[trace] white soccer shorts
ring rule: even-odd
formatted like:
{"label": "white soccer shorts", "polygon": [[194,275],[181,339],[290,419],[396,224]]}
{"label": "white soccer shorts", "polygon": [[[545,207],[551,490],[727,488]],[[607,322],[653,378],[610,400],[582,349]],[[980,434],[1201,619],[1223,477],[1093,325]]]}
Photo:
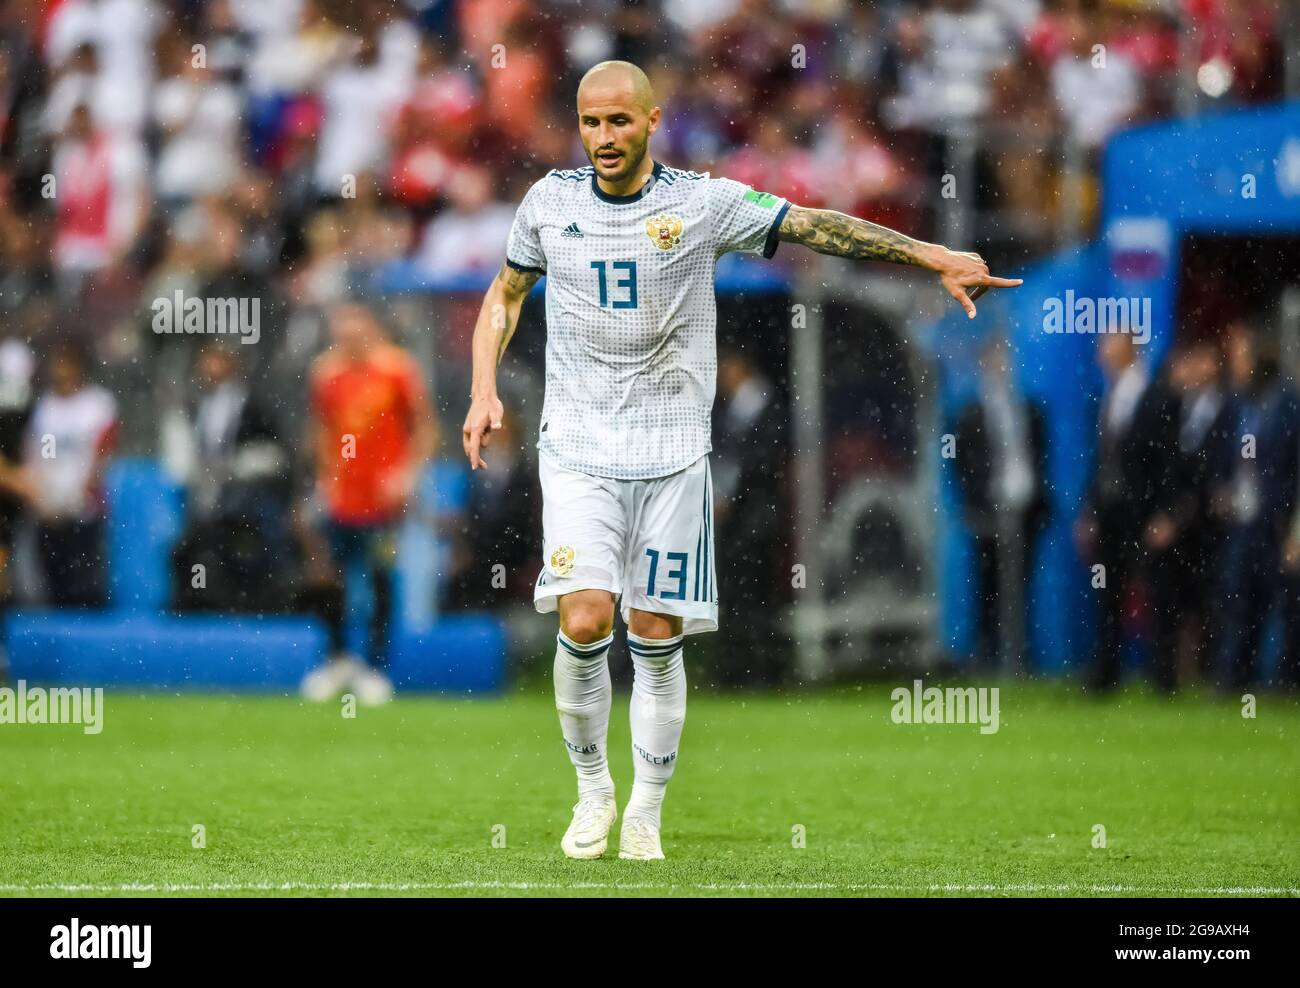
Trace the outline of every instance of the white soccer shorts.
{"label": "white soccer shorts", "polygon": [[580,590],[601,588],[620,598],[625,623],[633,609],[682,617],[684,635],[717,630],[718,611],[713,537],[712,484],[707,454],[676,474],[645,480],[616,480],[565,469],[542,452],[539,462],[543,501],[544,566],[535,585],[535,609],[543,614],[557,610],[559,596]]}

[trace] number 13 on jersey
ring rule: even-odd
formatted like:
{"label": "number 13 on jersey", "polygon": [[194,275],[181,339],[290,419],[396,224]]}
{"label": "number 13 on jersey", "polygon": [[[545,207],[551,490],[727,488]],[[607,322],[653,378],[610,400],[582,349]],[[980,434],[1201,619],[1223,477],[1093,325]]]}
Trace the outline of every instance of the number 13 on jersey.
{"label": "number 13 on jersey", "polygon": [[[637,265],[635,260],[606,262],[602,261],[592,261],[590,266],[597,271],[600,306],[616,309],[629,309],[637,307]],[[623,295],[610,301],[610,291],[611,287]],[[621,272],[625,277],[614,277],[611,284],[611,278],[607,271],[607,265],[616,276]]]}

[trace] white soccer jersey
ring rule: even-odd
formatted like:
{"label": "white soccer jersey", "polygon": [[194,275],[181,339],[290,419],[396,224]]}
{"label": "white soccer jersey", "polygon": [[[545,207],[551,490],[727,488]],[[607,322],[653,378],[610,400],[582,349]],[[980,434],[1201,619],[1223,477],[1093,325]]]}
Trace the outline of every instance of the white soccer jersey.
{"label": "white soccer jersey", "polygon": [[735,181],[655,164],[652,179],[635,195],[615,198],[598,189],[593,167],[552,171],[532,186],[517,211],[507,248],[507,262],[514,268],[546,273],[546,389],[537,447],[567,469],[609,478],[641,481],[678,472],[711,450],[710,415],[715,395],[716,343],[715,262],[726,251],[775,254],[778,227],[789,205],[783,198],[755,191]]}

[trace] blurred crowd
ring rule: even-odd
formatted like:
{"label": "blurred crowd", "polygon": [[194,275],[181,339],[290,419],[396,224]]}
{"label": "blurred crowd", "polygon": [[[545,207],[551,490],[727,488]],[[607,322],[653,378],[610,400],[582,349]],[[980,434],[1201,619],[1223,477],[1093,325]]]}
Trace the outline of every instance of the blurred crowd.
{"label": "blurred crowd", "polygon": [[[576,80],[596,60],[625,57],[647,67],[666,112],[657,152],[675,166],[723,174],[807,204],[838,208],[927,235],[943,197],[972,198],[969,189],[943,190],[952,138],[976,134],[975,208],[989,212],[980,234],[1030,252],[1050,246],[1062,213],[1094,200],[1091,154],[1117,127],[1171,113],[1184,93],[1201,100],[1264,101],[1281,96],[1285,9],[1280,0],[556,0],[411,0],[382,4],[340,0],[8,0],[0,5],[0,245],[4,309],[32,334],[69,321],[118,357],[139,344],[126,327],[141,303],[183,282],[222,281],[282,297],[288,310],[333,302],[394,261],[407,261],[432,278],[489,273],[498,265],[515,201],[543,169],[583,162],[571,119]],[[1065,175],[1066,146],[1082,151],[1083,174]]]}
{"label": "blurred crowd", "polygon": [[[1116,128],[1202,103],[1267,101],[1281,95],[1286,6],[1278,0],[392,0],[0,0],[0,550],[7,564],[17,518],[27,509],[34,520],[47,600],[71,605],[102,602],[103,479],[114,452],[159,455],[189,491],[174,597],[177,606],[213,606],[186,576],[195,558],[245,573],[240,594],[222,606],[288,606],[285,597],[337,614],[320,559],[372,560],[386,553],[386,534],[323,537],[302,493],[319,482],[328,462],[310,439],[324,414],[314,377],[325,349],[360,335],[390,355],[402,341],[380,287],[393,271],[464,290],[499,267],[516,201],[544,170],[583,163],[571,113],[577,79],[595,61],[623,57],[646,67],[666,112],[656,152],[672,165],[728,176],[809,205],[833,207],[935,238],[954,143],[976,137],[973,208],[982,211],[980,250],[1001,244],[1022,258],[1058,243],[1065,213],[1089,215],[1099,147]],[[487,523],[457,529],[450,604],[483,602],[482,589],[463,575],[490,543],[514,575],[533,552],[516,435],[474,492]],[[472,313],[457,316],[462,332],[406,339],[409,383],[383,400],[412,412],[400,448],[419,453],[460,405],[429,385],[433,366],[464,359]],[[155,332],[157,299],[257,299],[256,345]],[[772,417],[771,389],[740,355],[721,369],[719,427],[740,432]],[[732,474],[736,495],[772,482],[737,438]],[[757,497],[734,512],[751,531],[777,502]],[[363,316],[347,304],[367,295],[376,303]],[[381,567],[368,590],[384,593]],[[530,576],[511,588],[526,599]],[[432,340],[460,340],[444,353]]]}

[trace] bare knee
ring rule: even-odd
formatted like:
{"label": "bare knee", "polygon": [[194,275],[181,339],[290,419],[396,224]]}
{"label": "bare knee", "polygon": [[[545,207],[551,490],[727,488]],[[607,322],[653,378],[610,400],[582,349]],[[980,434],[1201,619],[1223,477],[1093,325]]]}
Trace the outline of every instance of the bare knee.
{"label": "bare knee", "polygon": [[560,613],[561,629],[566,637],[577,644],[590,644],[604,639],[613,632],[614,606],[612,595],[605,591],[579,591],[560,598]]}
{"label": "bare knee", "polygon": [[631,633],[641,638],[652,639],[667,639],[674,638],[682,634],[682,618],[674,615],[661,614],[632,609],[628,626]]}

